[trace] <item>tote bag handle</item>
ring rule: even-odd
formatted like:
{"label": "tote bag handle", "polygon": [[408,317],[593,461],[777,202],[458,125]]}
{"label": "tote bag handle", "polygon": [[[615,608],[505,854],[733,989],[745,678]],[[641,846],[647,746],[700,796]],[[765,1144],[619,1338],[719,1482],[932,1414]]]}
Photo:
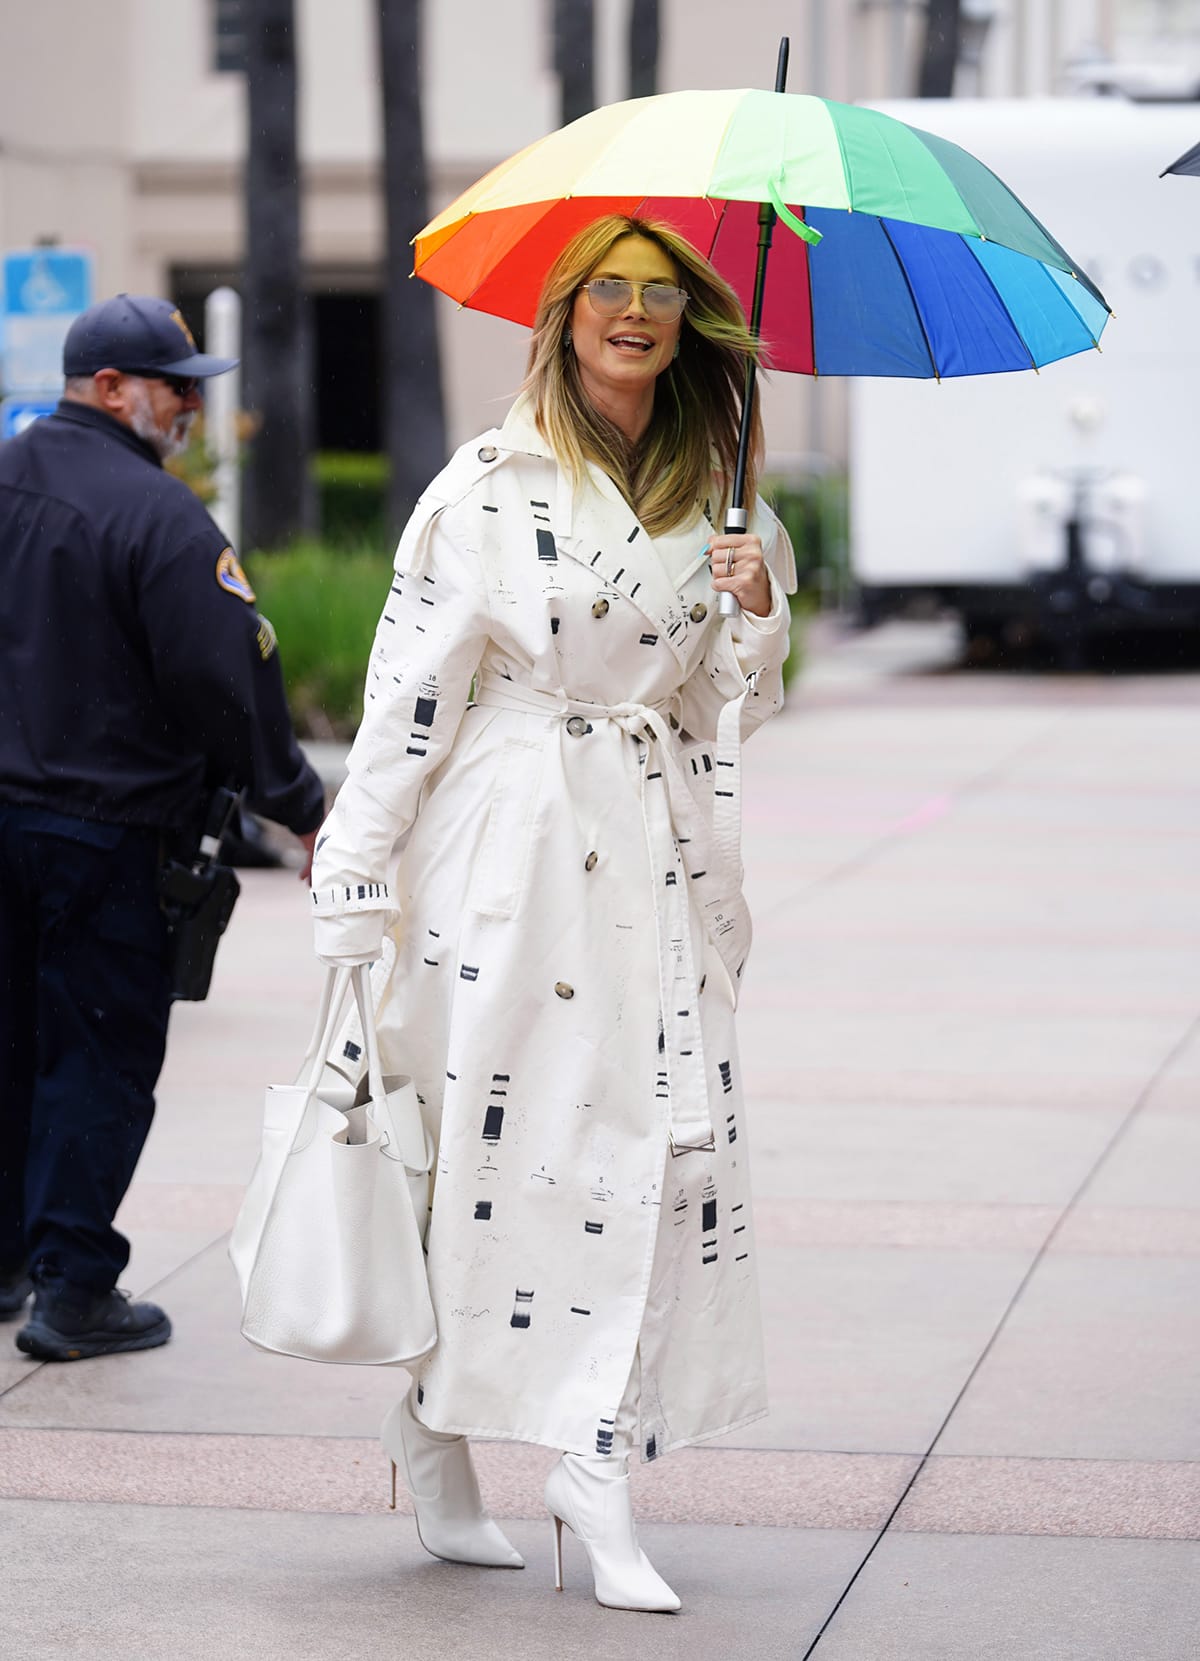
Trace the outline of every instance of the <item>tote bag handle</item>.
{"label": "tote bag handle", "polygon": [[[419,1098],[411,1078],[384,1080],[370,981],[370,965],[361,965],[351,971],[355,998],[367,1054],[370,1112],[389,1141],[393,1152],[387,1157],[399,1157],[413,1176],[430,1170],[433,1158],[434,1145],[422,1117]],[[351,1113],[349,1140],[358,1141],[362,1128]]]}
{"label": "tote bag handle", "polygon": [[330,968],[327,972],[317,1016],[307,1048],[299,1066],[295,1082],[299,1086],[307,1081],[309,1095],[316,1092],[342,1017],[342,1009],[351,974],[348,968]]}
{"label": "tote bag handle", "polygon": [[354,994],[367,1054],[369,1090],[371,1099],[376,1102],[384,1101],[386,1094],[384,1086],[373,1001],[370,986],[370,964],[354,966],[351,972]]}

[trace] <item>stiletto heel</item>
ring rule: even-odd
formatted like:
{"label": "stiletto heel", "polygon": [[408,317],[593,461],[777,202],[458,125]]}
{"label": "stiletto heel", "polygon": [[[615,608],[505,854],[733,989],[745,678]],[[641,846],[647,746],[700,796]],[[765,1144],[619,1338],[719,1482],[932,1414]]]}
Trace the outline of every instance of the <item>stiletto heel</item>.
{"label": "stiletto heel", "polygon": [[567,1526],[587,1551],[593,1573],[596,1600],[604,1606],[648,1612],[674,1612],[680,1608],[679,1598],[653,1568],[638,1543],[633,1521],[628,1478],[623,1461],[593,1460],[565,1453],[551,1471],[545,1486],[545,1502],[555,1525],[555,1554],[556,1590],[563,1590],[562,1557],[562,1528]]}
{"label": "stiletto heel", "polygon": [[441,1434],[428,1429],[416,1419],[407,1396],[387,1415],[380,1433],[384,1448],[392,1463],[392,1502],[395,1509],[397,1465],[402,1464],[413,1501],[419,1540],[431,1556],[487,1567],[524,1568],[524,1561],[484,1509],[465,1437]]}
{"label": "stiletto heel", "polygon": [[390,1459],[391,1481],[391,1496],[389,1509],[395,1511],[397,1507],[397,1465],[395,1459]]}

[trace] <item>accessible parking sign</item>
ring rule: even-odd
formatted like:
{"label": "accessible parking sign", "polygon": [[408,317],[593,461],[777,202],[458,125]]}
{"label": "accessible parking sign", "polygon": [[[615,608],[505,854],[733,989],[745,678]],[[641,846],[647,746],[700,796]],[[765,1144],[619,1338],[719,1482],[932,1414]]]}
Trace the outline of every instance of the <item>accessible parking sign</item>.
{"label": "accessible parking sign", "polygon": [[3,260],[3,327],[0,377],[6,394],[56,393],[62,386],[61,355],[64,338],[73,320],[91,304],[93,280],[91,254],[81,250],[42,247],[6,253]]}
{"label": "accessible parking sign", "polygon": [[57,400],[53,397],[17,396],[0,400],[0,442],[17,436],[35,421],[53,413],[57,406]]}

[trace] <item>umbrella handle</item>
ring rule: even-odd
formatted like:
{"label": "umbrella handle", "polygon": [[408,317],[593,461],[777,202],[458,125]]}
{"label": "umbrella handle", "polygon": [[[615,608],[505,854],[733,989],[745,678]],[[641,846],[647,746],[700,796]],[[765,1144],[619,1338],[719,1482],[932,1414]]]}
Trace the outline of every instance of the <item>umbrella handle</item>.
{"label": "umbrella handle", "polygon": [[[726,534],[739,534],[746,530],[748,521],[747,510],[743,507],[731,507],[726,511],[724,530]],[[741,608],[735,595],[729,591],[721,591],[718,598],[718,612],[721,617],[730,618],[738,616]]]}
{"label": "umbrella handle", "polygon": [[[760,338],[767,261],[776,215],[781,208],[787,222],[807,241],[819,240],[819,233],[813,232],[793,215],[782,201],[778,187],[768,185],[773,204],[760,204],[758,219],[759,225],[758,254],[749,328],[756,340]],[[737,456],[730,505],[726,511],[725,534],[737,534],[747,530],[748,515],[743,503],[750,439],[757,362],[752,355],[747,361]],[[780,38],[775,89],[780,94],[786,89],[790,42],[787,36]],[[718,613],[723,618],[737,617],[741,608],[732,592],[721,591],[718,602]]]}

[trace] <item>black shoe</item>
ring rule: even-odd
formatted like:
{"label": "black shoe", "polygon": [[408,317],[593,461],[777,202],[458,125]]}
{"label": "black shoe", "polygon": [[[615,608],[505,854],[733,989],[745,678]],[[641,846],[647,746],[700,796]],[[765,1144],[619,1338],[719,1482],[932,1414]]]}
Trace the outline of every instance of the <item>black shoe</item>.
{"label": "black shoe", "polygon": [[171,1336],[171,1324],[165,1312],[153,1303],[131,1303],[129,1295],[117,1290],[94,1295],[77,1288],[38,1288],[31,1320],[16,1334],[17,1349],[42,1361],[70,1361],[119,1352],[148,1349],[164,1344]]}
{"label": "black shoe", "polygon": [[0,1321],[12,1319],[21,1313],[26,1302],[33,1290],[33,1285],[25,1266],[18,1269],[0,1274]]}

